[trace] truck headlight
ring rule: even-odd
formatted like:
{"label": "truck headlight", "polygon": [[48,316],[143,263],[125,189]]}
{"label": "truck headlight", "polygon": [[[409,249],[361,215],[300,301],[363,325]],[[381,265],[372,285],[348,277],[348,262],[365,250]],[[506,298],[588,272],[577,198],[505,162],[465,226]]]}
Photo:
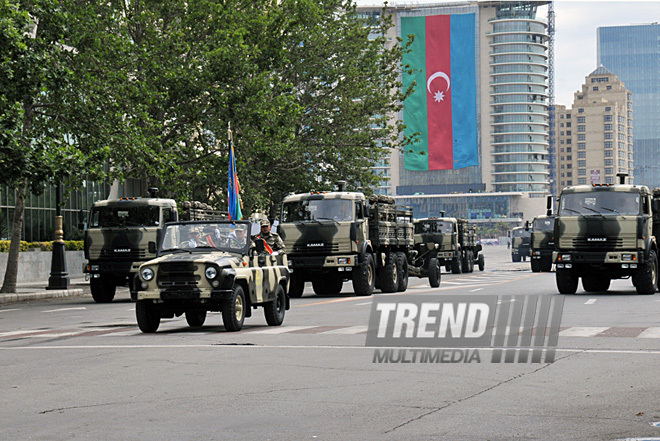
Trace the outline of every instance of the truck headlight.
{"label": "truck headlight", "polygon": [[569,254],[563,254],[560,256],[560,260],[565,261],[571,261],[571,255]]}
{"label": "truck headlight", "polygon": [[350,258],[338,258],[338,264],[342,264],[347,265],[345,264],[350,264]]}
{"label": "truck headlight", "polygon": [[634,256],[631,254],[623,254],[622,257],[622,261],[632,261],[634,260]]}
{"label": "truck headlight", "polygon": [[216,267],[212,266],[208,266],[205,271],[205,274],[206,278],[210,280],[215,278],[218,274],[218,271]]}
{"label": "truck headlight", "polygon": [[143,280],[148,281],[152,280],[154,276],[154,272],[153,269],[149,268],[143,268],[141,272],[141,278],[142,276]]}

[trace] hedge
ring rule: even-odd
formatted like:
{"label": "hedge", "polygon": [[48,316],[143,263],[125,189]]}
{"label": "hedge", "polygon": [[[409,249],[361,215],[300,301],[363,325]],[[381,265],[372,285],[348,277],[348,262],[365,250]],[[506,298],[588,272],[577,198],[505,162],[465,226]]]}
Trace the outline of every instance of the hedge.
{"label": "hedge", "polygon": [[[19,249],[21,251],[30,251],[33,249],[38,248],[42,251],[52,251],[53,247],[53,241],[45,242],[33,242],[21,241]],[[84,241],[65,241],[65,250],[72,251],[80,251],[84,249]],[[0,252],[9,252],[10,245],[10,241],[6,241],[0,240]]]}

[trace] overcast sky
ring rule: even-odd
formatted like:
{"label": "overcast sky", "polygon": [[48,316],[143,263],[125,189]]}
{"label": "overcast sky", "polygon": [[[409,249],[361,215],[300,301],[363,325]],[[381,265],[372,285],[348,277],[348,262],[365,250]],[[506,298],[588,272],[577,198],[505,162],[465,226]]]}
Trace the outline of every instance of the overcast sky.
{"label": "overcast sky", "polygon": [[[572,107],[574,92],[581,89],[585,77],[597,68],[596,29],[602,26],[616,26],[634,24],[647,24],[660,21],[660,1],[621,2],[603,1],[573,1],[561,0],[554,3],[555,17],[555,103]],[[440,3],[440,1],[408,0],[390,0],[389,5],[399,5],[403,4],[420,5],[427,3]],[[358,5],[374,5],[383,3],[377,0],[357,0]],[[547,15],[547,9],[543,8],[540,14],[544,20]]]}

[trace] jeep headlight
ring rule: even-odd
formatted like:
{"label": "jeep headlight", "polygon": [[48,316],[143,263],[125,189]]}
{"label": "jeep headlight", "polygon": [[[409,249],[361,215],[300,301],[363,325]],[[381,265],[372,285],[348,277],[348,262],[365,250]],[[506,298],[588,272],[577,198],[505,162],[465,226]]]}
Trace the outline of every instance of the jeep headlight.
{"label": "jeep headlight", "polygon": [[207,268],[206,266],[205,274],[206,278],[210,280],[214,279],[218,275],[218,271],[216,267],[212,266],[208,266]]}
{"label": "jeep headlight", "polygon": [[149,281],[153,279],[155,274],[152,268],[144,268],[143,270],[142,268],[141,274],[142,278],[146,281]]}
{"label": "jeep headlight", "polygon": [[631,254],[623,254],[622,257],[622,261],[632,261],[633,259],[633,255]]}

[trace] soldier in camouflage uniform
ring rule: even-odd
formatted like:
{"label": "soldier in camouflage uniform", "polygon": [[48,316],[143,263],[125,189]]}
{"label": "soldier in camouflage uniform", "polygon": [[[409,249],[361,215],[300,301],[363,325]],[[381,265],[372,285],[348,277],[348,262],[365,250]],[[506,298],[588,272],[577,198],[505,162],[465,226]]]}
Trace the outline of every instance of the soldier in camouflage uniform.
{"label": "soldier in camouflage uniform", "polygon": [[286,252],[284,243],[279,235],[271,232],[271,223],[267,220],[262,220],[260,224],[261,229],[259,234],[255,238],[257,239],[262,238],[269,246],[273,252],[278,252],[279,254],[283,254]]}

